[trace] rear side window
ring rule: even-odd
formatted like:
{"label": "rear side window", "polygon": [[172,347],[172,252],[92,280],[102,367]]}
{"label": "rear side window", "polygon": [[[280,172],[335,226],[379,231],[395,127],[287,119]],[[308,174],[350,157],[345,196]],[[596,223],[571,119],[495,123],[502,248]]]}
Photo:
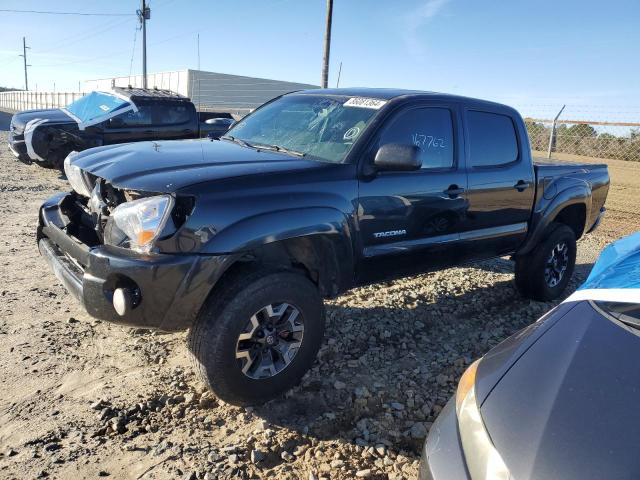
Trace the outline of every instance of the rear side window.
{"label": "rear side window", "polygon": [[512,119],[508,116],[499,114],[476,111],[467,111],[467,117],[471,166],[476,167],[487,167],[504,165],[516,161],[518,157],[518,149],[515,131]]}
{"label": "rear side window", "polygon": [[191,106],[187,104],[169,104],[165,106],[161,105],[156,105],[158,121],[159,124],[173,125],[185,123],[191,121],[192,115]]}
{"label": "rear side window", "polygon": [[451,110],[444,108],[416,108],[402,112],[392,120],[381,136],[379,146],[387,144],[396,144],[415,145],[420,148],[420,154],[423,169],[444,168],[450,168],[454,165],[453,132]]}

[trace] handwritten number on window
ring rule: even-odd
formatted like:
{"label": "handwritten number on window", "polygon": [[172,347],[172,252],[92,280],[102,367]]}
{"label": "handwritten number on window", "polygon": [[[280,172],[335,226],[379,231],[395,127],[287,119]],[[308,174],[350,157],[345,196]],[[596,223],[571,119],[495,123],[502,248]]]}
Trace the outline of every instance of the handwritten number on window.
{"label": "handwritten number on window", "polygon": [[421,148],[446,148],[444,139],[439,137],[435,137],[431,135],[427,135],[415,133],[412,136],[412,144]]}

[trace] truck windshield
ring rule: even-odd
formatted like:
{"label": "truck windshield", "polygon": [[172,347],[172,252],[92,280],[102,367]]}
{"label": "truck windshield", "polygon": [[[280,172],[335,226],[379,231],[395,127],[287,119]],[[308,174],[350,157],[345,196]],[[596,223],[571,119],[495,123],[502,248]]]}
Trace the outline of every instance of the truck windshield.
{"label": "truck windshield", "polygon": [[619,302],[599,301],[596,302],[597,306],[610,315],[621,322],[636,329],[640,329],[640,303],[625,303]]}
{"label": "truck windshield", "polygon": [[293,153],[335,163],[343,162],[348,152],[367,127],[376,113],[385,104],[384,100],[354,97],[331,96],[310,94],[294,95],[285,96],[262,107],[242,120],[227,133],[225,137],[256,147],[264,146],[285,152]]}
{"label": "truck windshield", "polygon": [[135,106],[131,102],[112,94],[104,92],[91,92],[70,104],[62,110],[75,120],[82,127],[89,126],[98,123],[125,112],[132,110]]}

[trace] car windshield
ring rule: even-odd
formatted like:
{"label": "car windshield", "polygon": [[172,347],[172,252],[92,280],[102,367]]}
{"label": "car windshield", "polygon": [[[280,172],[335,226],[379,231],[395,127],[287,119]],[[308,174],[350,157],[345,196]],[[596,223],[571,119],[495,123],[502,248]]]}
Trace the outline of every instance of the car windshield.
{"label": "car windshield", "polygon": [[112,94],[103,92],[91,92],[70,104],[62,110],[75,120],[82,126],[89,126],[130,110],[134,108],[131,102]]}
{"label": "car windshield", "polygon": [[636,329],[640,329],[640,303],[628,303],[604,301],[599,301],[595,303],[599,308],[621,322]]}
{"label": "car windshield", "polygon": [[376,113],[385,104],[384,100],[366,98],[309,94],[299,95],[286,95],[260,108],[235,125],[223,138],[241,142],[246,146],[258,147],[264,146],[290,153],[335,163],[343,162],[350,149],[367,127]]}

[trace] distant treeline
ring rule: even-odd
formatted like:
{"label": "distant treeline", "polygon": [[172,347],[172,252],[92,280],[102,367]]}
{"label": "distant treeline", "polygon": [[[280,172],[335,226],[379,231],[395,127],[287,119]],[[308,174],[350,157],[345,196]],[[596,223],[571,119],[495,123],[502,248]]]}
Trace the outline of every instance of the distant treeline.
{"label": "distant treeline", "polygon": [[21,90],[21,89],[6,87],[0,87],[0,92],[11,91],[16,91]]}
{"label": "distant treeline", "polygon": [[[561,124],[556,127],[556,133],[553,151],[571,154],[582,155],[599,158],[608,158],[632,161],[640,161],[640,130],[633,129],[623,136],[617,136],[610,133],[599,132],[592,126],[588,124],[577,124],[569,126]],[[525,120],[530,139],[532,150],[547,151],[550,139],[551,126],[530,120]]]}

